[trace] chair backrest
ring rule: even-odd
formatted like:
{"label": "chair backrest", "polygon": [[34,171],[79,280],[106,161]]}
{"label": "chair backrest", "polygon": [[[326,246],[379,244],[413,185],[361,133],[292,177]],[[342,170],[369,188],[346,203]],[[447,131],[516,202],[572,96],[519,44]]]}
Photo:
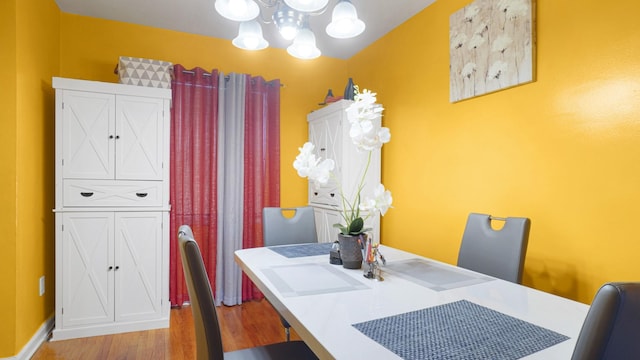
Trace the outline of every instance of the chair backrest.
{"label": "chair backrest", "polygon": [[212,290],[206,272],[204,264],[199,247],[194,238],[191,228],[187,225],[182,225],[179,229],[178,233],[179,245],[184,273],[190,298],[196,337],[197,357],[198,360],[223,359],[224,355],[222,344],[222,339],[219,325]]}
{"label": "chair backrest", "polygon": [[[521,283],[529,237],[530,223],[528,218],[511,217],[505,218],[494,218],[489,215],[472,213],[468,217],[459,252],[457,265],[472,270],[515,283]],[[504,221],[503,227],[498,230],[494,230],[491,225],[491,220],[498,221]]]}
{"label": "chair backrest", "polygon": [[[305,207],[284,208],[276,207],[267,207],[263,208],[263,236],[264,246],[287,245],[291,244],[310,243],[318,242],[314,212],[312,207],[307,206]],[[284,216],[284,212],[293,212],[293,217],[288,217]]]}
{"label": "chair backrest", "polygon": [[628,283],[607,283],[601,287],[594,298],[577,340],[573,355],[572,360],[628,359],[635,358],[640,355],[640,282]]}

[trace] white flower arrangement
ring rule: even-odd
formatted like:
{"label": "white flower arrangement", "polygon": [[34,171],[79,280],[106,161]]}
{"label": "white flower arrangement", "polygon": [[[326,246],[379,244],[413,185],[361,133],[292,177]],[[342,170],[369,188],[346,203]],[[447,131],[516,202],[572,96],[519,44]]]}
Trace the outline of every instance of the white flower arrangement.
{"label": "white flower arrangement", "polygon": [[[363,228],[365,219],[375,213],[379,213],[383,216],[392,205],[392,197],[390,191],[385,189],[384,185],[378,184],[374,189],[374,193],[363,198],[361,193],[364,188],[364,183],[371,158],[371,151],[382,148],[382,145],[390,141],[390,132],[388,128],[379,126],[375,121],[382,113],[383,107],[375,103],[377,94],[365,89],[360,94],[358,86],[354,86],[355,92],[354,101],[346,110],[350,126],[349,134],[352,141],[360,151],[368,151],[367,163],[353,199],[347,199],[340,186],[340,194],[342,201],[342,209],[341,213],[344,224],[333,224],[345,235],[356,235],[368,230]],[[308,178],[317,187],[326,184],[333,175],[335,163],[332,159],[321,159],[316,157],[314,153],[315,146],[308,141],[299,150],[300,152],[293,164],[299,176]],[[360,214],[361,210],[367,214],[364,220]]]}

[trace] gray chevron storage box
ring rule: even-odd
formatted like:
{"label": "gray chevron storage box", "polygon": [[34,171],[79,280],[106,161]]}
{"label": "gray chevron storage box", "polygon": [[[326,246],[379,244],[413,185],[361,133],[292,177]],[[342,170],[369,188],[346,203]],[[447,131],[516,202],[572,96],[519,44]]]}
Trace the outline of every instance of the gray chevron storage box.
{"label": "gray chevron storage box", "polygon": [[124,84],[171,89],[172,69],[172,62],[134,57],[119,56],[118,70],[119,82]]}

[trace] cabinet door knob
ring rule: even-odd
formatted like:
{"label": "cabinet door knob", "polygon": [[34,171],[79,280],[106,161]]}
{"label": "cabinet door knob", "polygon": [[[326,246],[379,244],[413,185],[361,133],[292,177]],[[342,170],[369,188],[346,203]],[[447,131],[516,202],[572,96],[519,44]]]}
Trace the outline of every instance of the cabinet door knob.
{"label": "cabinet door knob", "polygon": [[86,197],[90,197],[95,193],[91,192],[81,192],[81,194],[80,192],[81,196]]}
{"label": "cabinet door knob", "polygon": [[326,148],[320,148],[320,151],[326,151]]}
{"label": "cabinet door knob", "polygon": [[318,194],[318,192],[314,192],[314,195],[317,196]]}
{"label": "cabinet door knob", "polygon": [[335,193],[330,193],[330,197],[331,195],[332,199],[335,195]]}
{"label": "cabinet door knob", "polygon": [[109,266],[108,268],[108,272],[109,271],[113,270],[113,266]]}
{"label": "cabinet door knob", "polygon": [[114,136],[113,135],[109,135],[109,139],[114,139]]}
{"label": "cabinet door knob", "polygon": [[148,194],[149,193],[136,193],[136,196],[142,198],[146,197]]}
{"label": "cabinet door knob", "polygon": [[119,266],[115,266],[115,270],[119,270]]}

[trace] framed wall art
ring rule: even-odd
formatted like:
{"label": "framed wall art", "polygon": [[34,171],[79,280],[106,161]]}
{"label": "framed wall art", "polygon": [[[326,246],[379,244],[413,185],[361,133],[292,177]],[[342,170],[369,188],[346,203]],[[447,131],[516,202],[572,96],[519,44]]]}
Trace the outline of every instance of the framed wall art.
{"label": "framed wall art", "polygon": [[535,33],[535,0],[476,0],[450,16],[449,42],[450,46],[450,101],[455,102],[534,81]]}

